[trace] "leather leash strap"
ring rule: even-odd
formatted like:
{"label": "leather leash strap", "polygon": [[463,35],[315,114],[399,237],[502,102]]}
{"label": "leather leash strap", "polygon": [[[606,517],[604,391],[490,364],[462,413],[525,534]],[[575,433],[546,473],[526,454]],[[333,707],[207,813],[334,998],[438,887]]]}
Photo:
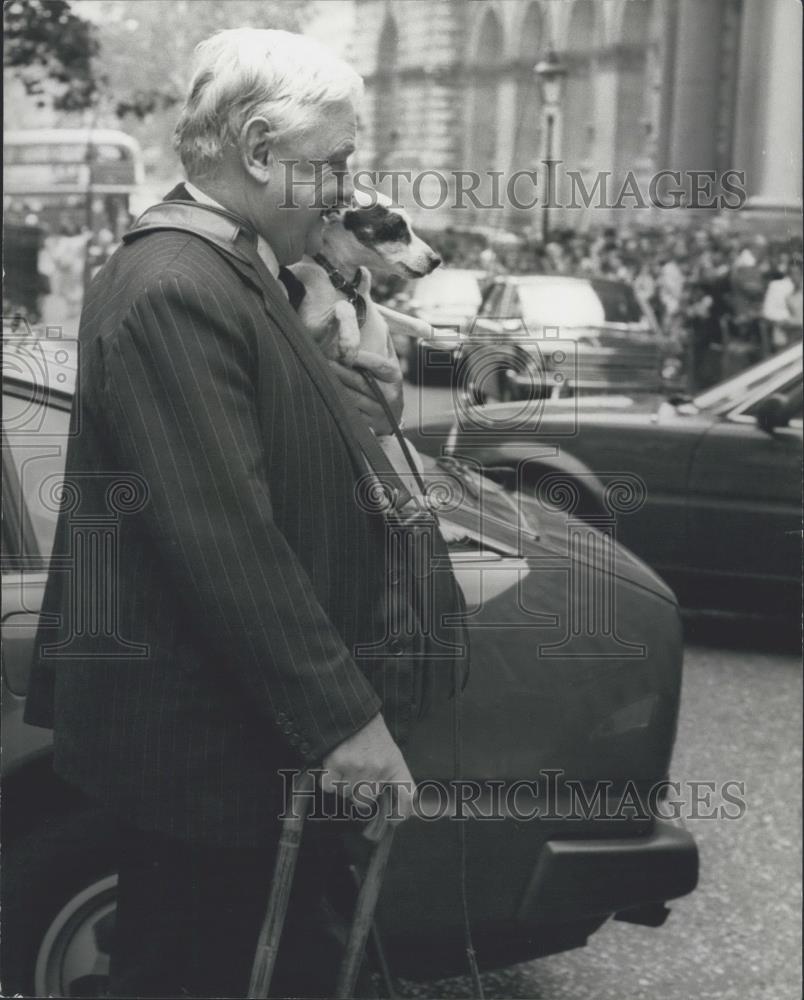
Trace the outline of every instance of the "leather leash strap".
{"label": "leather leash strap", "polygon": [[277,326],[305,368],[335,420],[359,471],[372,473],[380,482],[385,495],[395,510],[399,511],[411,501],[412,495],[389,461],[372,431],[355,411],[339,380],[332,375],[316,348],[301,327],[297,316],[290,306],[278,280],[274,279],[257,253],[257,236],[244,220],[229,212],[195,202],[178,200],[154,205],[145,211],[123,238],[126,243],[155,231],[172,230],[189,233],[203,239],[224,254],[248,266],[248,278],[260,291],[269,309],[286,310],[288,324],[278,322]]}

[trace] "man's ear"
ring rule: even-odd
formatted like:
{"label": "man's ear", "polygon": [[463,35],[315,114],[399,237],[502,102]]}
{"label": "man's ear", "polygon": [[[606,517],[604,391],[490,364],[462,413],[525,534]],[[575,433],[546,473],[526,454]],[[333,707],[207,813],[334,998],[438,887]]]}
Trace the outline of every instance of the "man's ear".
{"label": "man's ear", "polygon": [[249,120],[244,126],[241,133],[240,154],[243,165],[252,177],[260,183],[267,183],[270,178],[274,163],[273,152],[273,138],[269,124],[264,118],[257,116]]}

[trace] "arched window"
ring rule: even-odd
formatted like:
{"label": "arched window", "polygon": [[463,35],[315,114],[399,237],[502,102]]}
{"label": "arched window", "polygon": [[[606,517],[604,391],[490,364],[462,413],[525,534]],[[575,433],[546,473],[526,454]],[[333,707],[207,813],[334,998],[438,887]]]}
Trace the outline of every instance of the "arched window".
{"label": "arched window", "polygon": [[398,79],[397,68],[399,41],[398,31],[393,17],[389,16],[384,23],[379,38],[377,61],[375,119],[375,165],[378,169],[389,168],[391,158],[398,144],[400,136],[400,110],[398,98]]}
{"label": "arched window", "polygon": [[485,11],[478,35],[473,60],[474,81],[472,86],[471,133],[469,148],[469,160],[472,168],[481,172],[498,168],[497,158],[498,140],[498,103],[499,67],[502,56],[502,30],[494,10]]}
{"label": "arched window", "polygon": [[563,143],[560,154],[568,170],[577,170],[588,164],[593,154],[595,140],[593,58],[593,49],[599,42],[595,5],[593,0],[576,0],[571,13],[567,46],[565,54],[568,71],[563,107],[562,122]]}
{"label": "arched window", "polygon": [[650,32],[654,14],[654,0],[640,0],[627,3],[624,13],[618,59],[618,81],[616,151],[618,169],[622,172],[639,169],[641,162],[647,154],[653,124],[651,120],[651,90],[649,64],[651,39]]}
{"label": "arched window", "polygon": [[519,70],[514,146],[513,171],[534,169],[542,154],[541,141],[540,88],[532,69],[543,55],[544,45],[544,35],[541,10],[535,1],[529,5],[520,27]]}

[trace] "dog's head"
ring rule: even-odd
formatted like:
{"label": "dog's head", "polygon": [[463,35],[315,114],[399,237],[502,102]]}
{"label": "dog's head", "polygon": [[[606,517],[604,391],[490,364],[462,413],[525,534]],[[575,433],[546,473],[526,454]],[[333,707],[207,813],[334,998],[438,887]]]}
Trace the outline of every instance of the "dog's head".
{"label": "dog's head", "polygon": [[389,200],[374,194],[370,200],[362,199],[364,203],[331,211],[322,216],[322,225],[316,233],[313,244],[307,249],[312,253],[322,253],[333,266],[339,269],[350,270],[362,265],[375,272],[394,273],[407,278],[422,277],[438,267],[441,261],[437,253],[414,232],[408,215],[402,209],[392,206]]}

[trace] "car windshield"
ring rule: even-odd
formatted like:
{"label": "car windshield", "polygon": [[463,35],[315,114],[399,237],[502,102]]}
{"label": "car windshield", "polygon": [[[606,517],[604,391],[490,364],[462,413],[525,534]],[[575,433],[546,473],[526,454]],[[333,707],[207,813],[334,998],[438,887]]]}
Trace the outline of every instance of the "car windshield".
{"label": "car windshield", "polygon": [[575,327],[598,326],[610,323],[634,324],[646,322],[646,317],[631,287],[623,282],[555,278],[517,282],[517,289],[525,318],[539,326]]}
{"label": "car windshield", "polygon": [[783,371],[788,370],[793,373],[800,364],[801,348],[794,347],[779,355],[774,356],[747,370],[716,385],[693,399],[693,404],[699,410],[726,410],[735,405],[762,387],[764,383]]}
{"label": "car windshield", "polygon": [[446,310],[456,308],[474,313],[480,305],[482,296],[478,277],[470,271],[450,270],[437,271],[417,281],[412,290],[412,298],[425,307]]}

